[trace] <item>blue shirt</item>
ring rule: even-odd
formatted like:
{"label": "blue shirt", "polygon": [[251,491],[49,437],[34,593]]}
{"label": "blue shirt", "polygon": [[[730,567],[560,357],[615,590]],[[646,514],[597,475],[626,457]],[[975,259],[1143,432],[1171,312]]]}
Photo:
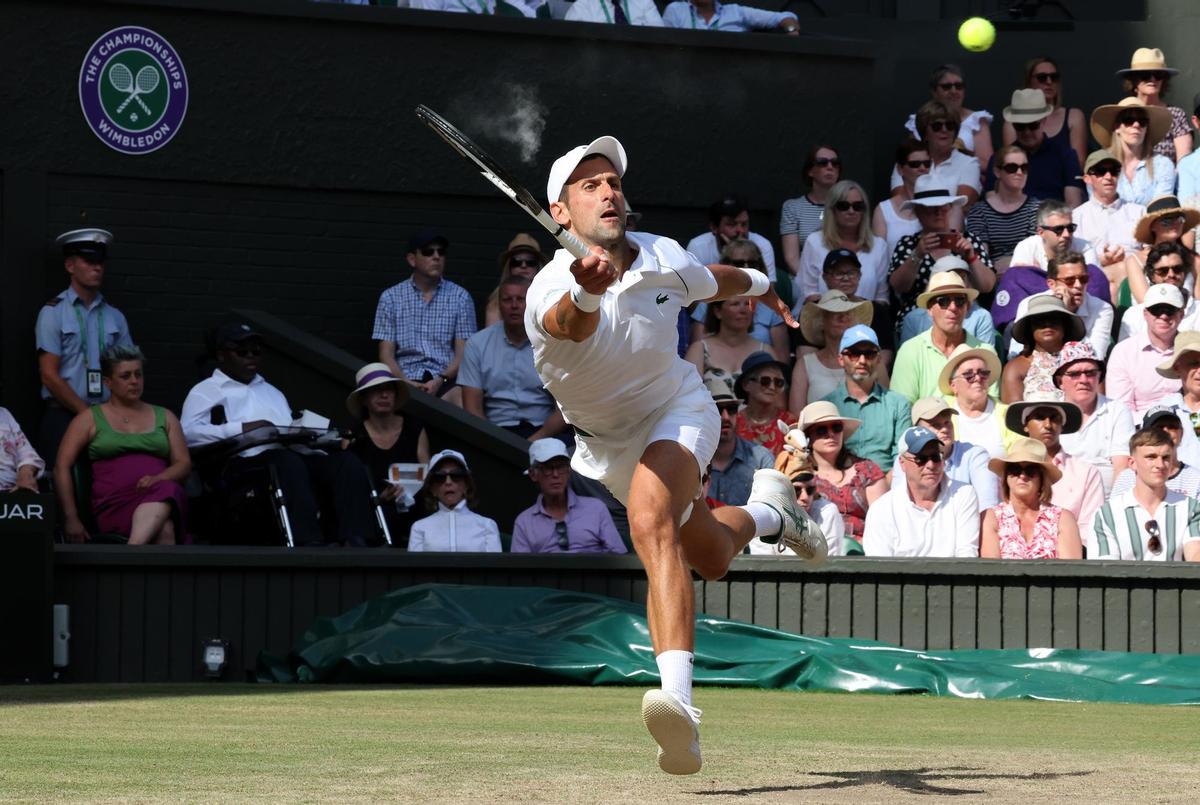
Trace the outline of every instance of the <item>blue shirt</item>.
{"label": "blue shirt", "polygon": [[1200,152],[1192,152],[1183,158],[1176,166],[1176,174],[1178,190],[1176,194],[1180,201],[1185,203],[1190,199],[1200,194]]}
{"label": "blue shirt", "polygon": [[711,467],[709,497],[731,506],[741,506],[746,504],[750,493],[754,472],[759,469],[774,467],[774,457],[766,448],[735,436],[736,442],[733,456],[728,466],[723,470]]}
{"label": "blue shirt", "polygon": [[1125,201],[1145,205],[1159,196],[1173,194],[1175,190],[1175,167],[1171,160],[1157,153],[1153,158],[1154,175],[1151,179],[1145,159],[1138,162],[1132,182],[1128,179],[1123,170],[1118,178],[1117,189],[1118,196]]}
{"label": "blue shirt", "polygon": [[[971,309],[963,323],[964,330],[984,344],[995,345],[996,331],[991,314],[976,303],[972,303]],[[902,320],[900,332],[900,344],[913,337],[932,328],[932,320],[927,308],[915,308],[907,313]]]}
{"label": "blue shirt", "polygon": [[797,22],[795,14],[788,12],[773,12],[751,7],[734,4],[714,3],[714,13],[707,22],[696,11],[692,4],[686,0],[677,0],[668,5],[663,14],[663,21],[667,27],[742,32],[753,30],[766,30],[776,28],[789,19]]}
{"label": "blue shirt", "polygon": [[980,513],[1000,503],[999,486],[999,477],[988,468],[990,456],[985,448],[957,440],[946,464],[946,476],[951,480],[970,485],[974,490],[979,501]]}
{"label": "blue shirt", "polygon": [[427,303],[422,291],[409,279],[383,291],[377,306],[372,339],[393,342],[395,346],[395,359],[400,369],[409,380],[422,381],[427,371],[431,376],[441,374],[453,360],[455,339],[469,339],[477,331],[474,305],[467,291],[451,281],[442,279]]}
{"label": "blue shirt", "polygon": [[457,381],[460,385],[481,389],[484,396],[484,409],[487,420],[499,426],[513,426],[525,421],[540,427],[556,408],[553,398],[544,388],[535,367],[532,346],[522,330],[522,343],[516,344],[509,341],[501,321],[471,336],[467,342]]}
{"label": "blue shirt", "polygon": [[[88,396],[86,374],[89,369],[98,370],[100,366],[100,352],[112,345],[133,346],[126,318],[122,313],[108,304],[101,294],[97,294],[89,306],[70,287],[40,308],[35,327],[37,349],[60,357],[59,374],[83,401],[93,403],[108,400],[108,389],[102,386],[100,395]],[[42,399],[50,399],[51,393],[43,385],[41,392]]]}

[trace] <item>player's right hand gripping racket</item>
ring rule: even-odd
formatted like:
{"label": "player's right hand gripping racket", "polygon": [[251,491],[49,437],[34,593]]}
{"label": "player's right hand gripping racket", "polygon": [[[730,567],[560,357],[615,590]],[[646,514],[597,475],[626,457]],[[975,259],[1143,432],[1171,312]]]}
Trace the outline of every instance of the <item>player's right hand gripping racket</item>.
{"label": "player's right hand gripping racket", "polygon": [[589,247],[556,222],[537,202],[531,194],[522,186],[495,160],[450,123],[423,103],[416,108],[417,117],[451,146],[454,150],[477,165],[481,174],[543,226],[570,253],[578,259],[590,254]]}

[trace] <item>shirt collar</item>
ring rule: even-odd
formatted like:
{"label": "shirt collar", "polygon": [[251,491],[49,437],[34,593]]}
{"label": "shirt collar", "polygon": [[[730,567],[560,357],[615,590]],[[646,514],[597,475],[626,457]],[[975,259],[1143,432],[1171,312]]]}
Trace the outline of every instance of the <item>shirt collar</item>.
{"label": "shirt collar", "polygon": [[219,385],[224,386],[230,384],[241,386],[254,386],[265,382],[260,373],[256,374],[249,383],[244,384],[230,377],[218,368],[214,370],[212,378],[217,381]]}
{"label": "shirt collar", "polygon": [[[549,517],[550,516],[544,507],[544,495],[539,493],[536,499],[534,506],[535,513]],[[567,507],[568,511],[575,507],[577,501],[577,497],[573,491],[568,486],[567,493]]]}
{"label": "shirt collar", "polygon": [[[72,287],[69,285],[65,292],[64,299],[72,307],[79,301],[82,305],[82,300]],[[91,304],[84,306],[86,310],[90,311],[96,308],[104,302],[104,298],[101,292],[97,292]]]}
{"label": "shirt collar", "polygon": [[[951,482],[949,478],[944,475],[940,486],[938,495],[930,512],[936,511],[946,499],[949,488]],[[906,502],[910,506],[914,508],[919,508],[923,511],[926,511],[916,503],[912,496],[910,487],[906,478],[902,487]]]}
{"label": "shirt collar", "polygon": [[465,497],[452,509],[448,508],[440,501],[438,501],[438,509],[439,513],[443,513],[463,511],[467,508],[467,503]]}
{"label": "shirt collar", "polygon": [[[842,399],[847,402],[859,403],[859,401],[850,394],[848,388],[848,381],[843,379],[839,387]],[[884,390],[877,381],[867,393],[867,398],[871,400],[878,400],[882,398]]]}

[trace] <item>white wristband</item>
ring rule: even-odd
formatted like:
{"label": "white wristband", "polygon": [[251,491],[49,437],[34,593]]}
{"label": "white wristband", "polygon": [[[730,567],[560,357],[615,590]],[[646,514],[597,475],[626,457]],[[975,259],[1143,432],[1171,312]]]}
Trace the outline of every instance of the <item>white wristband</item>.
{"label": "white wristband", "polygon": [[580,311],[588,313],[595,312],[600,308],[602,295],[596,295],[586,291],[583,287],[576,283],[574,283],[570,291],[570,297],[572,302]]}
{"label": "white wristband", "polygon": [[754,269],[740,268],[748,277],[751,283],[750,288],[745,295],[754,296],[760,296],[766,293],[771,287],[769,278],[762,272]]}

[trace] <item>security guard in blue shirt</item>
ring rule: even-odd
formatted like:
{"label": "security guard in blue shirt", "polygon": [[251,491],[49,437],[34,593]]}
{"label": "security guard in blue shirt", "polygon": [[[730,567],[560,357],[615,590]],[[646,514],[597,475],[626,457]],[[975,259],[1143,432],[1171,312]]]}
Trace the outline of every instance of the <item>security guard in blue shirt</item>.
{"label": "security guard in blue shirt", "polygon": [[100,355],[108,347],[114,345],[133,345],[125,315],[107,303],[100,292],[111,233],[102,229],[79,229],[64,233],[55,240],[63,252],[65,270],[70,277],[70,286],[41,307],[36,324],[36,339],[43,400],[46,405],[41,425],[39,447],[48,464],[53,462],[63,435],[72,418],[90,406],[104,401],[109,395],[101,380]]}

